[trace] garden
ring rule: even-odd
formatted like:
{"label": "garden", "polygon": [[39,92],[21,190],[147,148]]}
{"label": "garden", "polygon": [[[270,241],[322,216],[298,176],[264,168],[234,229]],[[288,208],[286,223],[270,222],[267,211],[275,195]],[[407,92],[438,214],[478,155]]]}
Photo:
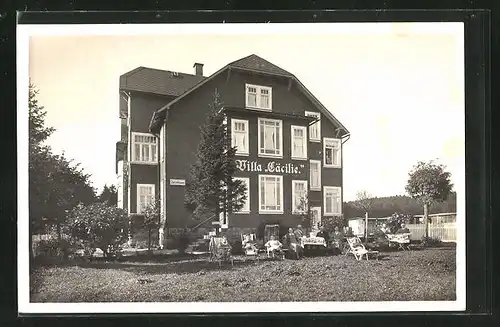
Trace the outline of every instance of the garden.
{"label": "garden", "polygon": [[31,302],[184,302],[199,301],[211,302],[304,301],[423,301],[456,300],[455,244],[442,244],[431,248],[413,247],[411,251],[390,251],[381,253],[378,260],[355,260],[352,256],[334,255],[307,257],[301,260],[274,260],[265,258],[260,260],[242,255],[234,255],[234,266],[227,262],[220,267],[214,262],[210,262],[207,256],[196,256],[182,255],[170,250],[157,251],[152,255],[133,255],[118,261],[108,261],[101,259],[90,261],[72,261],[38,265],[31,273]]}

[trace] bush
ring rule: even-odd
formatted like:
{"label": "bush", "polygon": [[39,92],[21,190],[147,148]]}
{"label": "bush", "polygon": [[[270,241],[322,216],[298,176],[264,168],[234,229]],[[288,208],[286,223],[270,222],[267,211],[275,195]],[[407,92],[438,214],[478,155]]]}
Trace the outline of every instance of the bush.
{"label": "bush", "polygon": [[34,256],[36,257],[55,258],[67,260],[69,256],[75,253],[76,249],[75,245],[70,243],[68,240],[62,239],[60,241],[55,238],[49,238],[51,239],[37,241],[33,245]]}
{"label": "bush", "polygon": [[386,221],[386,225],[389,229],[392,234],[396,233],[401,226],[402,223],[408,224],[411,218],[411,215],[405,214],[395,213]]}
{"label": "bush", "polygon": [[338,227],[340,231],[342,231],[344,226],[345,227],[348,225],[347,220],[344,216],[324,216],[326,217],[322,217],[322,221],[321,225],[325,228],[325,231],[329,233],[333,233],[336,226],[337,227]]}
{"label": "bush", "polygon": [[104,252],[104,256],[117,256],[120,251],[122,245],[128,238],[128,217],[126,212],[122,209],[102,203],[95,203],[87,206],[79,205],[71,211],[67,220],[66,231],[70,236],[73,243],[81,245],[84,249],[86,255],[91,255],[95,252],[96,248],[100,248]]}

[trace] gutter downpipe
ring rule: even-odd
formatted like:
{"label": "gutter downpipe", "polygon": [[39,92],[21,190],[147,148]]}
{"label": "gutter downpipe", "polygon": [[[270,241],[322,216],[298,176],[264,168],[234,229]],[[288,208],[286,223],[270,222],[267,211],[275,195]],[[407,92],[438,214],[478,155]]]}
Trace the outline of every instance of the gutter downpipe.
{"label": "gutter downpipe", "polygon": [[[158,139],[157,152],[157,175],[158,187],[160,191],[160,198],[162,195],[165,199],[165,194],[162,194],[161,185],[161,180],[162,176],[161,171],[161,152],[160,147],[163,146],[160,136],[161,136],[161,126],[160,128],[160,132],[156,133],[150,132]],[[164,208],[160,207],[159,224],[159,245],[160,249],[163,249],[163,243],[165,238],[164,235],[164,226],[161,225],[162,221],[162,216]],[[165,113],[165,118],[160,125],[160,127],[162,123],[166,125],[166,119],[167,113]],[[166,192],[166,186],[165,184],[163,189],[164,193]],[[166,151],[164,151],[164,156],[166,156]],[[166,216],[165,218],[165,226],[166,224]],[[164,143],[167,140],[163,140]],[[166,135],[166,130],[164,134]],[[163,202],[165,203],[166,199]],[[154,113],[153,116],[154,119]],[[168,235],[168,230],[167,233]]]}
{"label": "gutter downpipe", "polygon": [[343,168],[344,170],[343,160],[344,156],[343,155],[343,146],[350,138],[350,134],[348,131],[348,133],[342,136],[341,137],[341,156],[342,178],[341,197],[342,217],[343,215],[343,202],[344,196],[343,177]]}

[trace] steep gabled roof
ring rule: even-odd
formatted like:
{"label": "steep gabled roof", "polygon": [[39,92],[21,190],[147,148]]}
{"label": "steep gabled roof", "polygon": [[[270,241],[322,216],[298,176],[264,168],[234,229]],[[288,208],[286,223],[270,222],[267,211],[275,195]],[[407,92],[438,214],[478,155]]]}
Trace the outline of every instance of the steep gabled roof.
{"label": "steep gabled roof", "polygon": [[294,75],[285,70],[256,55],[253,54],[228,64],[228,66],[235,68],[239,68],[253,71],[257,72],[261,72],[270,74],[287,76],[292,77]]}
{"label": "steep gabled roof", "polygon": [[262,58],[254,54],[248,56],[230,63],[208,77],[201,80],[188,89],[182,94],[167,104],[156,111],[152,116],[149,128],[152,130],[160,119],[160,114],[170,108],[171,106],[197,89],[217,76],[229,69],[236,69],[271,75],[286,77],[297,84],[298,88],[302,91],[307,98],[315,104],[320,112],[329,120],[334,124],[339,126],[340,129],[344,131],[344,135],[349,134],[349,132],[333,115],[294,75]]}
{"label": "steep gabled roof", "polygon": [[206,77],[201,76],[149,68],[141,66],[120,76],[120,90],[135,91],[151,93],[169,96],[178,96],[184,93],[193,86]]}

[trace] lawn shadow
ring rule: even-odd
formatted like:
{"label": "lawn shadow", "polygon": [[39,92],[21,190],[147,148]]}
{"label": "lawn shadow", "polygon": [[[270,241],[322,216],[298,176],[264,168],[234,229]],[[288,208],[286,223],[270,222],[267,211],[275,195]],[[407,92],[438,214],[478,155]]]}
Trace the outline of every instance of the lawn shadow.
{"label": "lawn shadow", "polygon": [[72,264],[82,268],[101,269],[117,269],[141,275],[152,274],[195,274],[200,272],[217,271],[236,269],[251,265],[257,264],[263,262],[271,261],[274,259],[266,259],[262,258],[258,261],[253,258],[248,258],[241,260],[241,258],[235,258],[232,266],[230,262],[224,262],[220,265],[216,262],[210,261],[208,257],[201,257],[194,256],[194,258],[171,258],[167,258],[162,262],[157,260],[146,262],[136,261],[94,262],[80,262]]}
{"label": "lawn shadow", "polygon": [[389,261],[391,260],[391,256],[388,254],[379,254],[378,256],[378,260],[381,261]]}

